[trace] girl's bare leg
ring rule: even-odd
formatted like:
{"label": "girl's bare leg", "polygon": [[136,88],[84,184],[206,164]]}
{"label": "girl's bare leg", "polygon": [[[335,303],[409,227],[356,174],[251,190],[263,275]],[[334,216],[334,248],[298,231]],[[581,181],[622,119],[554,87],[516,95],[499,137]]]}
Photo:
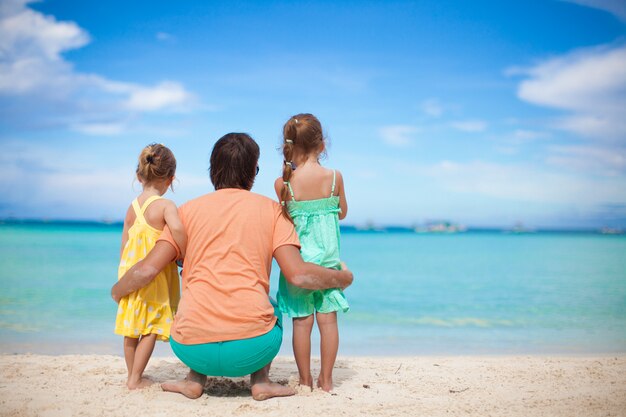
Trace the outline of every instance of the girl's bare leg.
{"label": "girl's bare leg", "polygon": [[135,353],[139,339],[135,338],[128,337],[124,336],[124,355],[128,373],[127,378],[131,378],[130,377],[132,371]]}
{"label": "girl's bare leg", "polygon": [[295,358],[299,373],[299,384],[308,386],[312,389],[313,385],[313,381],[310,368],[311,346],[311,334],[315,316],[311,315],[310,316],[293,319],[293,349]]}
{"label": "girl's bare leg", "polygon": [[318,379],[317,386],[327,392],[331,391],[333,387],[332,378],[332,373],[338,351],[339,337],[338,333],[337,316],[336,312],[331,313],[317,313],[317,321],[320,332],[321,372]]}
{"label": "girl's bare leg", "polygon": [[143,372],[147,365],[155,346],[156,338],[156,334],[143,335],[139,340],[135,353],[132,370],[127,382],[128,389],[137,389],[146,387],[153,382],[143,377]]}

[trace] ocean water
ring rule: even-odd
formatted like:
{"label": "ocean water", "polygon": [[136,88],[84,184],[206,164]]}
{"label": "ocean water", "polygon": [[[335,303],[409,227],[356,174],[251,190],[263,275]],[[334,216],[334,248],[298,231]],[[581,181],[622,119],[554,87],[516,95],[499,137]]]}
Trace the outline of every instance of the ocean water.
{"label": "ocean water", "polygon": [[[343,232],[342,237],[342,257],[355,274],[354,284],[345,292],[351,306],[349,314],[339,314],[340,338],[340,355],[596,354],[626,353],[626,237],[579,233],[537,233],[520,235],[472,231],[453,235],[418,234],[402,232]],[[121,231],[120,225],[39,223],[35,224],[0,224],[0,353],[103,353],[122,354],[122,338],[113,334],[116,306],[108,294],[116,279]],[[287,319],[282,354],[291,355],[290,339],[291,326]],[[170,355],[169,345],[158,342],[157,355]],[[275,265],[272,272],[272,295],[276,293],[278,270]],[[318,354],[319,339],[314,328],[313,355]]]}

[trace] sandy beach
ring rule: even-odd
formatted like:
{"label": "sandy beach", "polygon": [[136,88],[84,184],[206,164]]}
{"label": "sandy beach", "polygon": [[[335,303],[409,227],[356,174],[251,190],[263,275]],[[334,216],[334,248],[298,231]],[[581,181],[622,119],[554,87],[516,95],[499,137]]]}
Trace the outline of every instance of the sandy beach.
{"label": "sandy beach", "polygon": [[[101,355],[78,355],[52,356],[28,355],[0,355],[0,416],[190,416],[194,415],[277,416],[350,416],[354,415],[385,416],[626,416],[626,356],[584,357],[497,356],[491,357],[377,357],[371,358],[339,357],[335,373],[335,391],[332,395],[318,390],[308,392],[298,388],[297,396],[257,402],[250,397],[248,378],[230,379],[210,378],[200,399],[190,400],[180,395],[161,391],[158,382],[185,376],[187,369],[175,358],[153,358],[145,373],[158,383],[144,390],[129,392],[125,386],[125,365],[122,357]],[[271,377],[276,381],[296,387],[297,370],[292,358],[279,356],[274,363]],[[320,369],[317,359],[313,365],[314,373]]]}

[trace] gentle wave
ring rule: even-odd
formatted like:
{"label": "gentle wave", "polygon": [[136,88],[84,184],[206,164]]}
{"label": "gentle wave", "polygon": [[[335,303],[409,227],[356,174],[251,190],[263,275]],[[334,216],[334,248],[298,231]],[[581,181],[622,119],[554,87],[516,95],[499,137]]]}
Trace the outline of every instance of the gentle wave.
{"label": "gentle wave", "polygon": [[0,321],[0,329],[13,331],[19,333],[34,333],[41,332],[43,329],[36,326],[29,325],[22,323]]}
{"label": "gentle wave", "polygon": [[409,325],[452,328],[467,327],[493,328],[495,327],[512,327],[521,325],[521,323],[512,320],[496,319],[489,319],[474,317],[464,317],[444,318],[428,316],[414,317],[390,316],[386,316],[370,314],[356,313],[351,313],[345,319],[352,322],[375,323],[397,325]]}

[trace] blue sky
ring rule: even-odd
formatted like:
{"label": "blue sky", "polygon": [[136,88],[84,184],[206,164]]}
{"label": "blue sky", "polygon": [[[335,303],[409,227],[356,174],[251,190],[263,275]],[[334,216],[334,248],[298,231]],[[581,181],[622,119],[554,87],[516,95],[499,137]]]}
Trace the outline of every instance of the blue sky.
{"label": "blue sky", "polygon": [[429,220],[446,219],[474,226],[510,226],[519,221],[531,227],[626,227],[626,2],[609,0],[537,1],[397,1],[220,2],[114,1],[101,2],[4,0],[0,5],[0,196],[0,217],[67,219],[120,219],[141,186],[133,181],[137,155],[148,142],[165,142],[177,155],[179,180],[169,197],[179,204],[212,189],[206,172],[212,144],[225,133],[245,130],[261,144],[261,170],[253,191],[273,197],[273,180],[281,173],[280,145],[282,124],[294,113],[311,112],[319,117],[329,139],[328,158],[322,163],[343,171],[350,210],[346,224],[418,224]]}

